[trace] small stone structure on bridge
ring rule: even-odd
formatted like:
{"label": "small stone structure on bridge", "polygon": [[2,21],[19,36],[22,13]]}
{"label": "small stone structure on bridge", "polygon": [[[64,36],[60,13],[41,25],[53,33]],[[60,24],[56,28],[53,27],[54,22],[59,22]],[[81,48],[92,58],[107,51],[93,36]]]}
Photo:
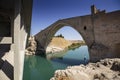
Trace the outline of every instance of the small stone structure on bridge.
{"label": "small stone structure on bridge", "polygon": [[120,57],[120,11],[115,11],[107,13],[106,14],[105,10],[102,11],[98,10],[94,5],[92,6],[91,7],[91,15],[87,15],[83,16],[69,18],[56,21],[56,22],[49,26],[45,29],[41,31],[35,35],[35,38],[37,42],[37,51],[44,51],[45,53],[46,48],[50,42],[55,33],[61,28],[65,26],[69,26],[73,28],[80,33],[83,38],[85,41],[88,47],[89,54],[90,56],[90,60],[92,61],[96,61],[105,58],[109,58]]}

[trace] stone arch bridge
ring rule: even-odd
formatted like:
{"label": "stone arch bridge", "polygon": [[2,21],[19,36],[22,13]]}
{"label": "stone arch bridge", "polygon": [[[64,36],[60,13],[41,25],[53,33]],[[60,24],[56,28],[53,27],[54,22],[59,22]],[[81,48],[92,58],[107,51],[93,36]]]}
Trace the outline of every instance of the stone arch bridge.
{"label": "stone arch bridge", "polygon": [[45,50],[55,33],[61,28],[65,26],[70,26],[80,33],[83,38],[85,41],[88,47],[89,54],[90,56],[90,60],[93,61],[99,60],[105,58],[107,58],[120,57],[120,11],[117,11],[106,13],[104,9],[104,11],[100,11],[95,8],[95,6],[91,6],[91,15],[88,15],[75,17],[59,20],[54,23],[46,28],[35,35],[35,38],[37,42],[37,51],[45,51]]}

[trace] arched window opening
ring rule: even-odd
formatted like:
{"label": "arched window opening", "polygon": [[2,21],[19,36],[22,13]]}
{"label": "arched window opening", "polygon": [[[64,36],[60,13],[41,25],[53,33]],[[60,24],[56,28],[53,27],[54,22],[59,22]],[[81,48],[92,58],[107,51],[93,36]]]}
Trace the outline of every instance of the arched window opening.
{"label": "arched window opening", "polygon": [[84,30],[87,30],[87,28],[88,27],[84,26]]}

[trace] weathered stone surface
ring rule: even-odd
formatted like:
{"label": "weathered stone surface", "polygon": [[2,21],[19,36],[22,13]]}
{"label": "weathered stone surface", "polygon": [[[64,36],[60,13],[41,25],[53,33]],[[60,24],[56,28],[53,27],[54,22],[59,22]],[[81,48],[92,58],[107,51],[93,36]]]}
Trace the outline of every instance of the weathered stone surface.
{"label": "weathered stone surface", "polygon": [[106,59],[99,61],[101,62],[94,63],[90,63],[85,66],[86,65],[74,66],[68,67],[67,69],[63,70],[59,70],[55,71],[54,77],[49,80],[120,80],[120,64],[119,66],[120,62],[120,58],[116,58],[114,59]]}
{"label": "weathered stone surface", "polygon": [[28,46],[25,52],[26,55],[34,55],[35,54],[37,45],[35,40],[33,36],[32,35],[29,39],[28,44]]}

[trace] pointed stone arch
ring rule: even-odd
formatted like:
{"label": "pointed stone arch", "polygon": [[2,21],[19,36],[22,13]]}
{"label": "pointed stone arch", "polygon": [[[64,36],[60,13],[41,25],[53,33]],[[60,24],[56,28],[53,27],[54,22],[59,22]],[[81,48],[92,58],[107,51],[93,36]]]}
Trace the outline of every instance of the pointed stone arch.
{"label": "pointed stone arch", "polygon": [[[75,30],[81,35],[85,42],[88,47],[88,51],[89,51],[89,47],[91,46],[94,41],[93,33],[92,29],[93,29],[92,27],[91,18],[92,17],[88,16],[84,19],[84,17],[78,17],[70,18],[59,20],[54,23],[48,27],[37,34],[35,36],[36,42],[37,40],[37,46],[38,44],[37,50],[39,51],[43,50],[42,51],[44,50],[44,53],[49,43],[51,42],[52,38],[57,31],[62,28],[66,26],[70,26],[71,27]],[[84,27],[86,27],[86,30],[84,30]],[[83,23],[86,22],[88,23]]]}

